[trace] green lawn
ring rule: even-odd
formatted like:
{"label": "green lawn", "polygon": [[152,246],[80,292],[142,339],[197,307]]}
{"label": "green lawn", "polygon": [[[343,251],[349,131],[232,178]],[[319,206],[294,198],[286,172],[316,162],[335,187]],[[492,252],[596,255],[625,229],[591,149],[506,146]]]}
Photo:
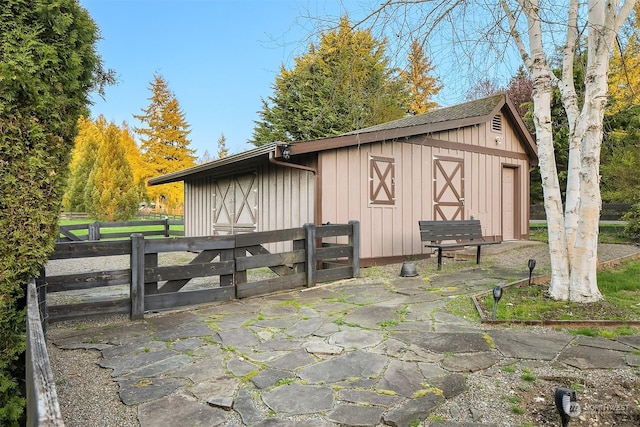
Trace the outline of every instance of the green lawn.
{"label": "green lawn", "polygon": [[[624,232],[624,225],[618,224],[600,224],[599,243],[628,243],[632,240]],[[546,223],[530,224],[530,240],[537,241],[547,242],[548,238],[547,227]]]}
{"label": "green lawn", "polygon": [[[134,219],[133,221],[139,222],[142,224],[138,226],[101,228],[103,233],[130,233],[130,234],[143,232],[163,230],[163,226],[159,225],[142,225],[145,220]],[[67,225],[77,225],[94,223],[94,221],[86,219],[84,220],[60,220],[58,224],[62,226]],[[184,232],[184,225],[170,225],[170,230],[178,232]],[[83,230],[73,230],[73,233],[79,236],[88,235],[88,229]]]}
{"label": "green lawn", "polygon": [[[640,319],[640,265],[639,261],[631,261],[610,269],[598,272],[598,287],[605,300],[596,303],[584,304],[552,300],[545,295],[549,284],[504,287],[503,298],[498,302],[497,320],[512,320],[516,321],[531,320],[607,320],[628,321]],[[491,313],[494,305],[492,294],[488,294],[480,300],[484,313]]]}

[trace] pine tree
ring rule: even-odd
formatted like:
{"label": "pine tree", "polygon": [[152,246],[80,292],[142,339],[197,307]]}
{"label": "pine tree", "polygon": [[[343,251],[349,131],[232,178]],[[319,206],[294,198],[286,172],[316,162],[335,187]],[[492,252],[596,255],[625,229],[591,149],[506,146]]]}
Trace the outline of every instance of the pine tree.
{"label": "pine tree", "polygon": [[429,100],[434,96],[442,89],[438,79],[429,75],[435,68],[425,55],[422,47],[418,40],[414,39],[411,44],[411,49],[408,58],[408,71],[404,71],[400,74],[406,81],[410,91],[412,100],[409,112],[411,115],[422,114],[431,111],[438,106],[437,102]]}
{"label": "pine tree", "polygon": [[217,155],[218,159],[222,159],[228,155],[229,150],[226,145],[226,137],[222,133],[217,143],[218,145],[218,151]]}
{"label": "pine tree", "polygon": [[327,137],[403,117],[409,109],[410,101],[406,85],[396,70],[391,68],[385,55],[386,41],[376,40],[369,30],[353,30],[347,16],[341,18],[337,29],[321,34],[318,45],[311,44],[308,51],[295,59],[294,69],[288,70],[282,67],[273,87],[275,93],[266,100],[262,99],[262,109],[259,113],[260,120],[256,121],[252,142],[257,146],[274,141],[299,141]]}
{"label": "pine tree", "polygon": [[[149,106],[142,110],[143,114],[133,116],[143,123],[143,127],[135,128],[135,132],[140,135],[142,156],[146,165],[145,179],[188,168],[195,165],[194,150],[189,148],[190,142],[188,136],[190,131],[189,126],[175,96],[170,90],[167,83],[161,75],[155,74],[149,88],[152,93]],[[183,202],[183,183],[173,183],[150,187],[147,190],[150,199],[155,200],[156,206],[162,205],[170,207],[179,207]]]}
{"label": "pine tree", "polygon": [[125,150],[121,143],[121,130],[111,122],[104,131],[102,140],[94,166],[89,177],[85,192],[85,204],[91,217],[101,221],[123,221],[132,218],[137,212],[139,198],[132,171],[125,154]]}
{"label": "pine tree", "polygon": [[198,158],[197,162],[198,164],[202,164],[210,162],[215,160],[215,159],[208,150],[205,149],[204,153]]}

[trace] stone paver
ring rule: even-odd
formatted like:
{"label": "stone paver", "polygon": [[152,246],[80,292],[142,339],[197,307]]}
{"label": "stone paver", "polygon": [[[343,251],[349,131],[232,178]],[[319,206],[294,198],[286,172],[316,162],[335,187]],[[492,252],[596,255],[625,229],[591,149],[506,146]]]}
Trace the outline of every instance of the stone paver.
{"label": "stone paver", "polygon": [[138,408],[138,416],[141,427],[174,427],[180,425],[189,426],[206,427],[221,426],[229,419],[229,413],[224,410],[212,407],[206,404],[190,401],[175,395],[173,395],[142,404]]}
{"label": "stone paver", "polygon": [[[431,281],[420,277],[396,279],[390,284],[345,282],[299,291],[210,305],[187,311],[152,314],[143,322],[131,322],[49,335],[55,344],[64,348],[98,349],[103,353],[98,365],[108,369],[119,386],[120,399],[127,405],[138,405],[138,415],[141,426],[233,426],[250,425],[259,427],[406,426],[426,419],[444,401],[464,392],[470,372],[487,371],[488,375],[504,359],[560,364],[580,369],[611,369],[627,366],[640,366],[640,336],[622,336],[614,340],[577,336],[562,332],[493,328],[489,330],[448,313],[444,307],[448,297],[488,288],[500,278],[500,272],[471,268],[451,276],[437,276]],[[444,421],[428,424],[446,427],[488,425],[476,423],[461,424]]]}
{"label": "stone paver", "polygon": [[334,402],[333,391],[330,387],[314,385],[304,385],[297,383],[292,383],[279,386],[262,394],[262,398],[265,404],[277,413],[294,415],[299,414],[307,414],[328,411],[332,409]]}
{"label": "stone paver", "polygon": [[537,333],[529,331],[525,332],[521,332],[509,330],[494,330],[489,332],[490,337],[500,352],[506,357],[524,359],[553,360],[563,348],[565,348],[573,338],[567,333]]}

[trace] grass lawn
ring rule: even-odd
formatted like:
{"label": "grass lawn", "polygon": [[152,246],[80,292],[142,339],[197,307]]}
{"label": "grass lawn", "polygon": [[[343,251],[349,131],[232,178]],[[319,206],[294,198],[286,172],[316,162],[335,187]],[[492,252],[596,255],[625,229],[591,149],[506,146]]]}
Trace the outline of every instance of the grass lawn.
{"label": "grass lawn", "polygon": [[[505,288],[497,310],[497,320],[504,320],[610,320],[623,321],[640,320],[640,261],[631,261],[610,269],[598,272],[598,284],[600,291],[604,296],[604,300],[596,303],[584,304],[552,300],[546,296],[548,284],[515,286]],[[494,302],[491,292],[479,301],[485,313],[491,316]]]}
{"label": "grass lawn", "polygon": [[[599,243],[629,243],[631,239],[624,232],[624,225],[618,224],[601,224],[599,230]],[[535,223],[530,225],[530,240],[548,242],[547,224],[545,223]]]}
{"label": "grass lawn", "polygon": [[[103,233],[139,233],[147,231],[156,231],[165,229],[160,225],[142,225],[146,221],[144,220],[133,219],[132,221],[141,222],[140,226],[118,227],[103,228]],[[93,223],[94,221],[86,219],[82,220],[59,220],[59,226],[72,225],[80,225]],[[170,228],[173,231],[177,231],[184,232],[184,225],[171,225]],[[73,230],[73,233],[79,236],[88,235],[88,229],[80,230]]]}

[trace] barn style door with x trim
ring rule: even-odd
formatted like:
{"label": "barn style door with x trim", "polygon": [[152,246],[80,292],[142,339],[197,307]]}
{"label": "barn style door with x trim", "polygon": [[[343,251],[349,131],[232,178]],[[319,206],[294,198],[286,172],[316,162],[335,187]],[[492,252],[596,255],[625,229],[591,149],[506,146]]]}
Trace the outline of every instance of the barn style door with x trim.
{"label": "barn style door with x trim", "polygon": [[255,174],[249,174],[215,181],[214,188],[213,235],[220,235],[232,234],[242,232],[256,231],[257,200],[257,180]]}
{"label": "barn style door with x trim", "polygon": [[370,156],[369,185],[369,203],[376,205],[395,205],[395,159],[376,156]]}
{"label": "barn style door with x trim", "polygon": [[434,204],[434,220],[464,220],[464,159],[445,157],[436,157],[433,162]]}

